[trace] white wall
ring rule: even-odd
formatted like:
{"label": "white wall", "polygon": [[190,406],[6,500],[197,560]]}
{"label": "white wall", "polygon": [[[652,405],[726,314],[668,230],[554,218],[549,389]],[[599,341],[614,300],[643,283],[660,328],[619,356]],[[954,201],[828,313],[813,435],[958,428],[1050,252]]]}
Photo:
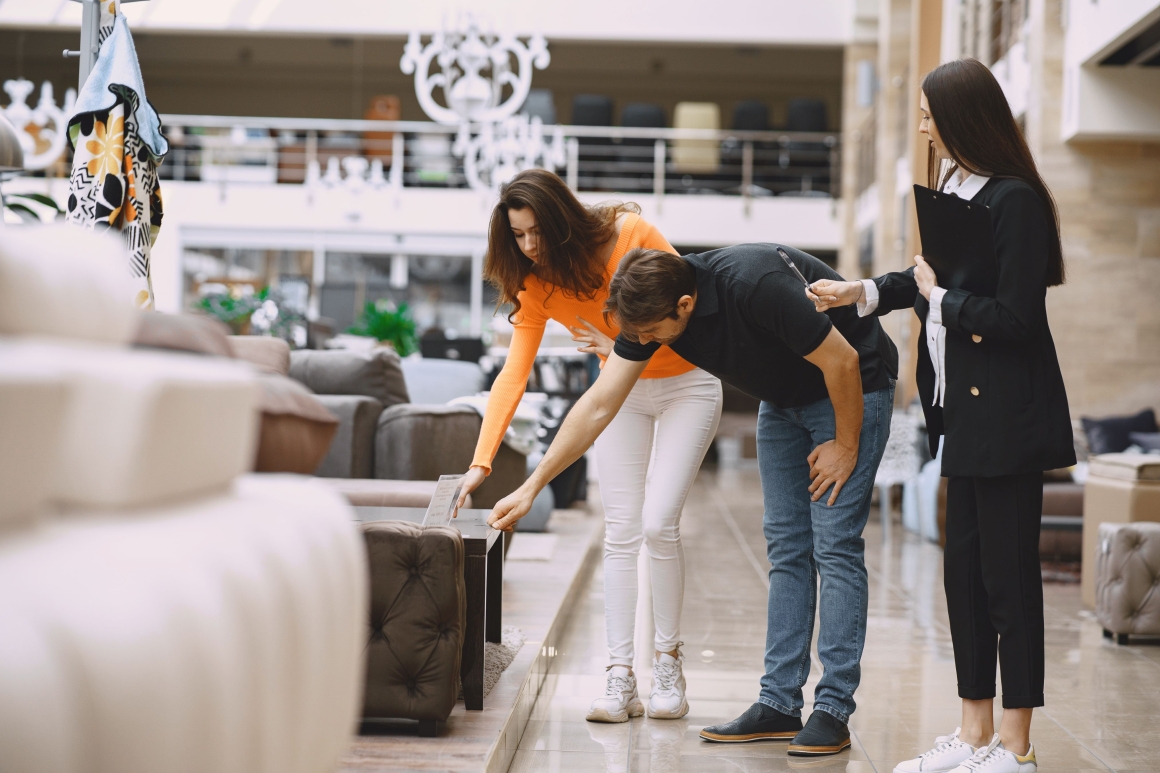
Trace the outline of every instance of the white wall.
{"label": "white wall", "polygon": [[[200,30],[286,33],[368,35],[405,35],[413,29],[432,32],[455,20],[457,12],[473,12],[482,24],[502,32],[525,34],[540,32],[549,39],[726,42],[839,45],[848,41],[853,33],[854,0],[723,0],[711,3],[700,0],[586,0],[580,3],[557,0],[286,0],[153,0],[123,6],[132,28],[163,30]],[[58,0],[0,0],[0,25],[78,27],[80,18],[80,4]]]}
{"label": "white wall", "polygon": [[1160,3],[1156,0],[1105,0],[1098,2],[1091,0],[1063,0],[1067,5],[1066,55],[1069,63],[1080,65],[1092,65],[1116,48],[1123,39],[1153,21],[1160,12]]}
{"label": "white wall", "polygon": [[1160,68],[1128,66],[1099,66],[1098,61],[1160,16],[1160,2],[1156,0],[1122,0],[1094,3],[1083,0],[1069,0],[1065,42],[1063,104],[1061,135],[1064,140],[1113,140],[1160,141]]}

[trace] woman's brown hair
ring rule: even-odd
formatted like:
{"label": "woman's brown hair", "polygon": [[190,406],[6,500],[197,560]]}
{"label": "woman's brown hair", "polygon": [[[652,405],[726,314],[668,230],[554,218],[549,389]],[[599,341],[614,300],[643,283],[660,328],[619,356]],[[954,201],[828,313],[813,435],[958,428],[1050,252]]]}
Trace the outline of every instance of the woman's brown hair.
{"label": "woman's brown hair", "polygon": [[[522,171],[501,188],[499,200],[491,216],[488,245],[484,266],[484,277],[499,290],[499,305],[512,304],[509,320],[519,313],[521,305],[518,295],[531,272],[551,287],[551,292],[559,290],[567,297],[592,299],[605,283],[605,265],[601,258],[601,249],[615,234],[617,217],[623,212],[640,212],[635,204],[612,203],[589,207],[580,202],[559,176],[542,168]],[[536,264],[525,256],[517,243],[508,218],[510,209],[532,211],[538,231]]]}
{"label": "woman's brown hair", "polygon": [[[927,99],[935,126],[955,165],[970,173],[1018,179],[1030,186],[1042,200],[1053,232],[1046,279],[1048,286],[1061,285],[1065,279],[1057,209],[1053,197],[1039,174],[1033,157],[999,84],[988,68],[977,60],[968,58],[944,63],[926,75],[920,86]],[[928,154],[928,186],[938,189],[955,169],[952,165],[940,180],[940,166],[932,144]]]}

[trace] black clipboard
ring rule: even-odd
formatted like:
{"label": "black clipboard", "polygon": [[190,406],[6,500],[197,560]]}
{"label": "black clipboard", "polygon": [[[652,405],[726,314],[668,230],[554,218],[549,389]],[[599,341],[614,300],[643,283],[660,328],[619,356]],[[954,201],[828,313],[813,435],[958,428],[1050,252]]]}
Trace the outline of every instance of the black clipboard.
{"label": "black clipboard", "polygon": [[939,286],[948,289],[962,289],[978,295],[994,297],[997,291],[998,279],[998,264],[994,246],[992,224],[989,208],[954,195],[940,192],[915,184],[914,193],[922,248],[921,254],[935,272]]}

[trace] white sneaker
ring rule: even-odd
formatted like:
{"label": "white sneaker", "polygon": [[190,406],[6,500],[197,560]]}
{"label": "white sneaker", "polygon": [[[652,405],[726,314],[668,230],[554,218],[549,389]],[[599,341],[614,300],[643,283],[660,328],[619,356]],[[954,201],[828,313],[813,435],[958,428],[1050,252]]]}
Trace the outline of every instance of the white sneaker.
{"label": "white sneaker", "polygon": [[663,719],[678,719],[685,716],[690,711],[686,698],[686,681],[683,675],[683,656],[678,654],[678,659],[666,653],[662,653],[654,660],[653,681],[647,713],[650,718]]}
{"label": "white sneaker", "polygon": [[627,722],[631,717],[643,716],[644,708],[638,696],[636,680],[627,667],[621,666],[612,666],[608,670],[605,692],[603,696],[594,700],[585,719],[594,722],[617,723]]}
{"label": "white sneaker", "polygon": [[1029,748],[1026,755],[1017,755],[1003,748],[997,733],[987,746],[979,748],[972,757],[953,769],[953,773],[1037,773],[1037,764],[1033,744]]}
{"label": "white sneaker", "polygon": [[899,763],[894,769],[894,773],[945,773],[952,770],[968,760],[975,754],[976,749],[958,738],[961,728],[957,728],[953,735],[936,737],[935,747],[916,758]]}

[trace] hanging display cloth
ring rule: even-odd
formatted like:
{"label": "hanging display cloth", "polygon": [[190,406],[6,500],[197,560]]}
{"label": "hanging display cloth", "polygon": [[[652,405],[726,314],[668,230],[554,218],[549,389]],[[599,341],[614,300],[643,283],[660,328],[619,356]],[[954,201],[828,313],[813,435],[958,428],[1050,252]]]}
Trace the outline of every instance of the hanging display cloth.
{"label": "hanging display cloth", "polygon": [[159,116],[147,100],[134,44],[124,16],[119,14],[118,0],[100,0],[99,55],[77,99],[74,114],[69,123],[68,136],[74,152],[67,208],[67,221],[84,227],[120,231],[129,252],[129,269],[135,281],[134,301],[139,308],[152,310],[154,303],[149,256],[163,217],[158,168],[169,146],[161,131]]}

